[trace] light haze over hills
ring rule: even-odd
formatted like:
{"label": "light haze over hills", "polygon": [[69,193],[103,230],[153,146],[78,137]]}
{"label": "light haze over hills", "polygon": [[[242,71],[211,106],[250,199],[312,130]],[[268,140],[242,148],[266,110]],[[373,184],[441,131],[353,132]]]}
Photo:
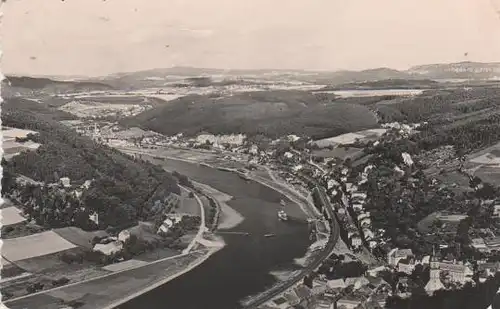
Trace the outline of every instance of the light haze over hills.
{"label": "light haze over hills", "polygon": [[378,67],[386,67],[403,70],[415,65],[467,61],[491,62],[500,61],[500,22],[496,6],[499,0],[378,0],[317,0],[313,1],[293,0],[214,0],[210,1],[198,0],[141,1],[135,0],[88,0],[54,1],[17,0],[5,2],[2,32],[3,70],[4,74],[49,75],[75,75],[100,76],[118,72],[130,72],[157,68],[179,66],[245,69],[359,70]]}

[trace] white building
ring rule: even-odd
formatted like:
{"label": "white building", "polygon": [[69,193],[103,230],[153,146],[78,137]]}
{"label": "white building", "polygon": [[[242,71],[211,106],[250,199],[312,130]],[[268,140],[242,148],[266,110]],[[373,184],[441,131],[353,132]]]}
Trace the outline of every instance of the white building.
{"label": "white building", "polygon": [[124,230],[120,232],[118,236],[118,240],[122,242],[126,242],[129,238],[130,240],[130,232],[128,230]]}
{"label": "white building", "polygon": [[425,291],[430,295],[432,295],[435,291],[439,290],[444,289],[444,286],[440,278],[440,264],[437,260],[435,256],[434,255],[431,259],[430,264],[430,279],[426,285],[425,287]]}
{"label": "white building", "polygon": [[93,249],[95,251],[99,251],[108,256],[121,251],[123,248],[123,243],[119,241],[115,241],[105,244],[96,244]]}
{"label": "white building", "polygon": [[60,183],[63,187],[67,188],[71,187],[70,179],[68,177],[64,177],[59,179]]}
{"label": "white building", "polygon": [[391,250],[388,254],[387,259],[389,264],[395,266],[398,264],[399,260],[414,256],[411,249],[400,249],[396,248]]}
{"label": "white building", "polygon": [[99,225],[98,214],[97,212],[92,213],[94,214],[89,215],[89,219],[95,223],[97,225]]}
{"label": "white building", "polygon": [[165,233],[169,231],[170,228],[181,222],[183,215],[179,214],[169,214],[167,218],[164,220],[162,224],[158,229],[157,233],[161,233],[161,232]]}

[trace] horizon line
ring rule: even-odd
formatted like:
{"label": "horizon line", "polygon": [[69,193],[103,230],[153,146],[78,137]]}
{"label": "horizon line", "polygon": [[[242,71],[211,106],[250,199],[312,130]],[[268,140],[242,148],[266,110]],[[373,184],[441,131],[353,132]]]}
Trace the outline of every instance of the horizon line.
{"label": "horizon line", "polygon": [[89,75],[79,74],[71,75],[49,74],[10,73],[4,72],[3,77],[29,77],[33,78],[66,79],[82,80],[83,79],[103,79],[113,77],[118,77],[121,75],[133,74],[157,70],[166,70],[180,68],[200,70],[216,70],[224,72],[235,71],[242,71],[255,72],[259,71],[280,72],[294,71],[297,72],[324,73],[361,72],[376,70],[391,70],[401,72],[406,72],[419,67],[440,65],[471,64],[500,65],[500,61],[464,61],[452,62],[431,63],[414,65],[409,66],[407,69],[398,69],[385,66],[375,67],[355,70],[351,69],[309,69],[291,68],[287,69],[259,68],[250,69],[246,68],[232,68],[210,67],[200,67],[185,65],[176,65],[169,67],[162,67],[148,68],[135,71],[127,71],[117,72],[101,75]]}

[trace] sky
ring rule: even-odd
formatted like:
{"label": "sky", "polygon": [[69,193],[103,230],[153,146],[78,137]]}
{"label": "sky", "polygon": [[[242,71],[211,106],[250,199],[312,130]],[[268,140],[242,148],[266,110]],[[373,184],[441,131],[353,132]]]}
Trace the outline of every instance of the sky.
{"label": "sky", "polygon": [[1,71],[6,74],[94,76],[176,66],[184,66],[238,69],[266,69],[357,70],[379,67],[405,69],[413,65],[465,61],[500,62],[500,0],[84,0],[8,0],[3,5],[2,25],[0,30],[2,54]]}

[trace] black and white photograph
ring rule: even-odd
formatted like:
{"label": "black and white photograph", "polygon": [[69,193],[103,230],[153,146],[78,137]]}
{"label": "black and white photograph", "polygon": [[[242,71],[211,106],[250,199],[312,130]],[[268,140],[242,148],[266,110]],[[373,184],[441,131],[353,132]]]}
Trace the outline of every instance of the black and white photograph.
{"label": "black and white photograph", "polygon": [[1,99],[1,245],[0,308],[31,309],[500,309],[500,0],[4,0],[0,3]]}

